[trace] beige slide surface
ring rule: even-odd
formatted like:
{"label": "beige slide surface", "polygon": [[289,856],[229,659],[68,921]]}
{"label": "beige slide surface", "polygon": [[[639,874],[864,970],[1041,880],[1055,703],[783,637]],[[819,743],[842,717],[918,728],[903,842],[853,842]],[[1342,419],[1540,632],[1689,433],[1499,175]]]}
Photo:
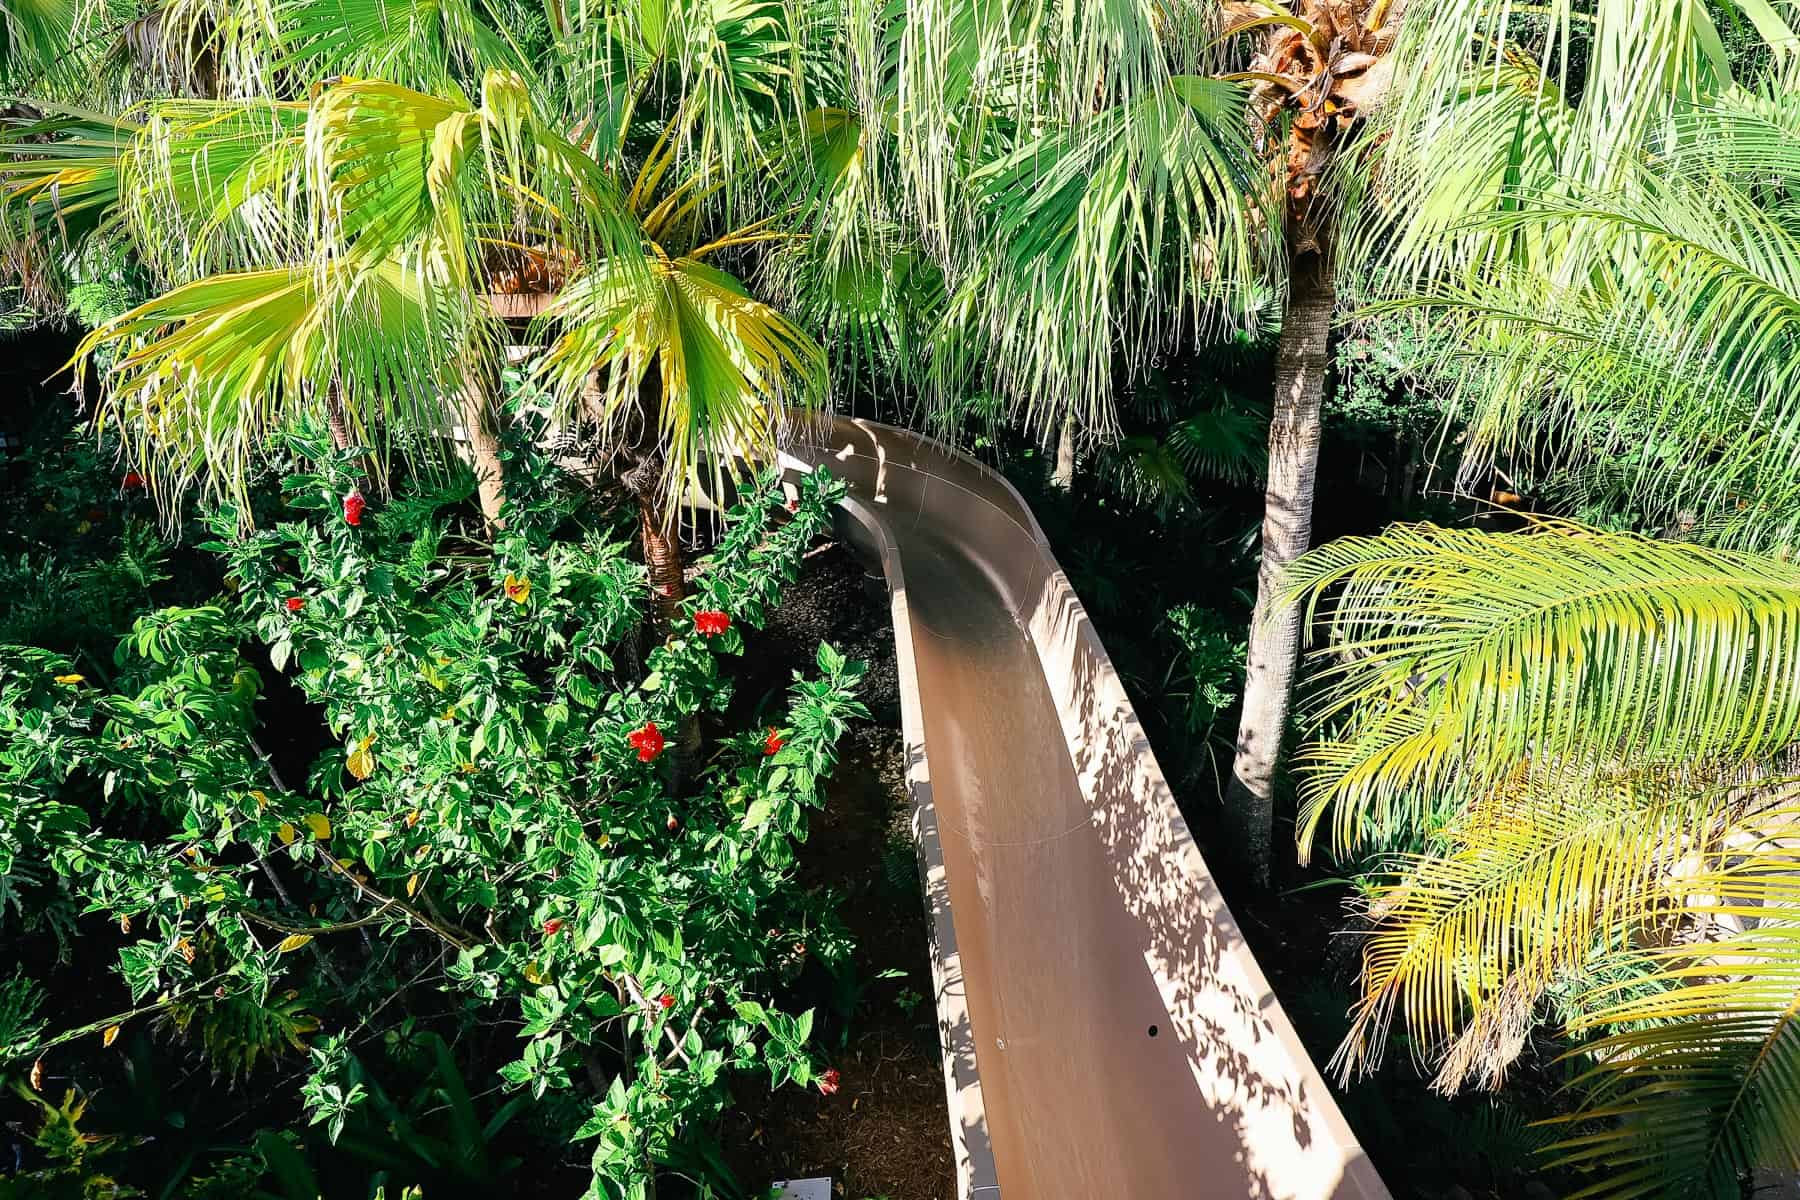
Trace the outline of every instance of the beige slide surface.
{"label": "beige slide surface", "polygon": [[892,597],[915,827],[934,924],[935,980],[961,1200],[1068,1200],[1245,1197],[1290,1200],[1387,1196],[1258,968],[1189,833],[1111,663],[1029,510],[1003,478],[976,462],[915,433],[873,423],[825,418],[793,431],[783,460],[791,470],[823,466],[849,482],[845,535],[886,578]]}

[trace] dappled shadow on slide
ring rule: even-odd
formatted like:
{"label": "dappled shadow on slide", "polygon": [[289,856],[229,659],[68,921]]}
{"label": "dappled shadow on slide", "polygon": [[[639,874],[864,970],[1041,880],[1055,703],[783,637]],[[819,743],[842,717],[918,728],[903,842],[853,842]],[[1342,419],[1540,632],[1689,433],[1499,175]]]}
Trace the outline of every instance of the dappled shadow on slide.
{"label": "dappled shadow on slide", "polygon": [[829,420],[796,431],[787,458],[795,468],[823,465],[850,482],[852,536],[892,586],[916,825],[935,928],[940,1022],[963,1196],[1087,1200],[1100,1196],[1304,1198],[1386,1196],[1260,973],[1180,816],[1115,672],[1028,510],[1005,482],[982,466],[918,435],[870,423]]}

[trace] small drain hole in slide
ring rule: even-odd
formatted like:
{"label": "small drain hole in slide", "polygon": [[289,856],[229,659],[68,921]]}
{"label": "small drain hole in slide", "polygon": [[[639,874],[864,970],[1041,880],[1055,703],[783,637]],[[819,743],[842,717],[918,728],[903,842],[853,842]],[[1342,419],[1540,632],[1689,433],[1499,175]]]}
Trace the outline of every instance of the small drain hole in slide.
{"label": "small drain hole in slide", "polygon": [[1148,1036],[1154,1038],[1158,1036],[1159,1030],[1158,1025],[1153,1024],[1148,1027]]}

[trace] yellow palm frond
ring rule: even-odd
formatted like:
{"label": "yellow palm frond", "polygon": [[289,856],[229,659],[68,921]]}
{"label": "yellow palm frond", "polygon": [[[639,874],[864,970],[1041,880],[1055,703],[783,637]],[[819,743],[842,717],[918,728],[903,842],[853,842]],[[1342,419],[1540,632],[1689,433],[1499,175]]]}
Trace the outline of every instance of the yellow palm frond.
{"label": "yellow palm frond", "polygon": [[1595,989],[1590,1010],[1572,1024],[1572,1032],[1603,1032],[1580,1049],[1594,1064],[1577,1082],[1588,1094],[1574,1121],[1605,1124],[1559,1143],[1563,1163],[1596,1170],[1596,1181],[1578,1195],[1618,1200],[1673,1196],[1736,1200],[1745,1174],[1757,1168],[1800,1169],[1800,851],[1800,813],[1788,803],[1757,814],[1754,837],[1738,840],[1734,862],[1715,871],[1702,871],[1675,881],[1673,888],[1689,909],[1743,931],[1655,952],[1659,986],[1622,998],[1607,988]]}
{"label": "yellow palm frond", "polygon": [[401,426],[426,433],[438,427],[458,363],[443,347],[458,344],[460,315],[418,284],[419,274],[391,262],[365,271],[345,262],[323,271],[301,266],[207,277],[159,296],[88,335],[77,350],[78,361],[105,345],[120,350],[108,382],[106,414],[133,438],[158,493],[170,496],[199,481],[216,493],[241,493],[257,448],[271,433],[303,411],[320,415],[328,389],[338,387],[347,417],[362,441],[379,444],[381,431]]}
{"label": "yellow palm frond", "polygon": [[1674,875],[1715,868],[1753,792],[1700,771],[1648,772],[1571,763],[1535,772],[1450,819],[1428,853],[1400,855],[1391,864],[1397,878],[1374,891],[1367,904],[1374,923],[1364,943],[1360,994],[1334,1064],[1345,1078],[1375,1065],[1395,1016],[1402,1018],[1418,1059],[1434,1071],[1438,1088],[1454,1092],[1470,1082],[1497,1087],[1536,1024],[1544,997],[1554,985],[1592,969],[1595,954],[1628,947],[1680,911],[1669,890]]}
{"label": "yellow palm frond", "polygon": [[1303,753],[1300,843],[1307,850],[1328,815],[1335,845],[1353,847],[1369,828],[1393,828],[1430,803],[1459,808],[1462,799],[1486,794],[1531,764],[1629,762],[1642,771],[1687,763],[1746,764],[1779,751],[1800,737],[1800,566],[1774,559],[1548,522],[1526,533],[1499,534],[1413,525],[1331,543],[1295,564],[1288,591],[1325,617],[1329,640],[1305,719],[1321,739]]}

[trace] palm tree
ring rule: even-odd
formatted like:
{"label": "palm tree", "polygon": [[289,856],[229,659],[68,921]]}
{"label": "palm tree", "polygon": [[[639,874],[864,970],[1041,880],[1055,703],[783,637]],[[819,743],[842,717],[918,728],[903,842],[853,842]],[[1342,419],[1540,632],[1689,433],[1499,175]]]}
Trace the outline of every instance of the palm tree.
{"label": "palm tree", "polygon": [[1303,752],[1303,851],[1325,830],[1338,854],[1376,853],[1359,999],[1334,1065],[1348,1077],[1376,1063],[1398,1016],[1442,1089],[1499,1085],[1549,1009],[1585,1056],[1583,1119],[1607,1122],[1561,1144],[1565,1162],[1605,1171],[1592,1194],[1737,1196],[1739,1170],[1795,1163],[1794,1017],[1800,986],[1794,870],[1796,741],[1800,739],[1800,573],[1784,560],[1552,523],[1514,535],[1409,527],[1330,544],[1299,561],[1291,581],[1297,595],[1331,598],[1326,619],[1333,655],[1307,722],[1322,733]]}
{"label": "palm tree", "polygon": [[[107,348],[117,355],[104,378],[108,414],[130,432],[156,484],[174,491],[200,480],[216,490],[240,489],[263,439],[303,410],[323,416],[342,441],[376,444],[386,429],[437,430],[448,417],[460,417],[487,451],[485,393],[469,385],[497,355],[502,333],[484,301],[488,248],[499,232],[553,212],[559,243],[597,256],[634,245],[635,236],[610,181],[590,158],[536,118],[522,76],[490,69],[479,106],[378,81],[345,81],[306,101],[192,101],[160,103],[112,165],[128,221],[171,279],[190,277],[87,336],[77,357]],[[488,519],[498,520],[497,462],[477,467]],[[54,194],[68,168],[56,167],[44,178],[26,180],[27,196]]]}
{"label": "palm tree", "polygon": [[825,391],[823,353],[809,337],[775,309],[752,298],[739,281],[707,261],[736,247],[797,236],[764,217],[727,231],[705,231],[694,212],[710,185],[703,174],[687,174],[665,191],[658,188],[675,150],[666,139],[643,163],[625,201],[642,234],[640,256],[611,255],[577,271],[549,306],[543,318],[557,333],[537,372],[556,394],[581,397],[584,411],[620,451],[620,477],[639,505],[641,533],[652,591],[665,624],[685,596],[680,542],[671,535],[680,493],[703,467],[713,473],[714,493],[734,450],[771,446],[784,408],[810,404]]}
{"label": "palm tree", "polygon": [[[760,244],[798,236],[831,178],[809,169],[801,108],[811,97],[779,4],[679,5],[653,23],[630,5],[550,5],[553,42],[530,56],[481,9],[461,2],[366,6],[327,0],[287,0],[251,33],[236,26],[222,91],[245,99],[153,101],[97,133],[69,119],[19,125],[2,166],[18,235],[78,242],[71,215],[122,228],[166,290],[89,336],[81,352],[117,358],[104,380],[108,416],[125,422],[158,488],[239,488],[266,434],[304,411],[324,418],[340,441],[383,446],[390,430],[437,431],[459,421],[469,435],[484,514],[497,525],[503,508],[492,392],[509,336],[495,292],[564,287],[541,323],[553,341],[539,371],[566,421],[587,415],[629,453],[624,478],[643,505],[645,548],[664,614],[681,596],[675,501],[700,462],[768,448],[783,405],[820,395],[821,353],[807,337],[715,263],[746,262]],[[195,17],[218,54],[226,17]],[[345,78],[309,90],[311,80],[381,70],[392,80]]]}
{"label": "palm tree", "polygon": [[1302,762],[1301,851],[1327,831],[1336,853],[1377,855],[1359,999],[1336,1065],[1348,1075],[1374,1064],[1397,1017],[1445,1090],[1500,1082],[1537,1027],[1552,1013],[1582,1057],[1583,1129],[1560,1145],[1565,1163],[1602,1172],[1588,1194],[1738,1196],[1744,1172],[1800,1162],[1796,1045],[1795,764],[1800,731],[1800,580],[1790,560],[1796,518],[1794,370],[1800,363],[1800,224],[1787,197],[1800,173],[1800,113],[1791,84],[1795,65],[1778,55],[1768,80],[1676,109],[1643,153],[1610,165],[1608,186],[1569,173],[1539,180],[1504,214],[1418,242],[1443,264],[1480,262],[1471,245],[1530,247],[1473,273],[1444,272],[1418,300],[1461,348],[1439,368],[1454,384],[1474,454],[1505,454],[1527,469],[1553,462],[1593,494],[1625,495],[1670,541],[1549,521],[1512,535],[1413,527],[1327,545],[1296,564],[1282,597],[1308,601],[1326,636]]}
{"label": "palm tree", "polygon": [[[1267,879],[1275,776],[1291,695],[1299,631],[1297,611],[1277,601],[1282,568],[1308,547],[1330,330],[1342,300],[1360,301],[1381,276],[1411,280],[1473,270],[1535,248],[1522,234],[1466,230],[1470,218],[1507,210],[1513,191],[1562,173],[1605,184],[1623,148],[1642,146],[1677,99],[1716,94],[1730,81],[1713,20],[1699,3],[1671,4],[1648,16],[1625,0],[1558,0],[1524,15],[1499,0],[1410,5],[1401,0],[1314,0],[1291,6],[1263,3],[1023,5],[1019,11],[937,0],[887,10],[881,56],[861,73],[878,84],[866,109],[893,112],[890,182],[946,276],[950,299],[932,345],[931,382],[954,399],[976,380],[997,390],[1029,431],[1060,444],[1057,461],[1066,474],[1071,437],[1112,438],[1115,383],[1173,340],[1255,321],[1271,295],[1281,303],[1259,582],[1240,734],[1227,805],[1252,876]],[[1772,43],[1789,36],[1779,14],[1763,0],[1735,5]],[[1576,59],[1588,68],[1579,93],[1563,98]],[[883,80],[907,101],[884,108]]]}

